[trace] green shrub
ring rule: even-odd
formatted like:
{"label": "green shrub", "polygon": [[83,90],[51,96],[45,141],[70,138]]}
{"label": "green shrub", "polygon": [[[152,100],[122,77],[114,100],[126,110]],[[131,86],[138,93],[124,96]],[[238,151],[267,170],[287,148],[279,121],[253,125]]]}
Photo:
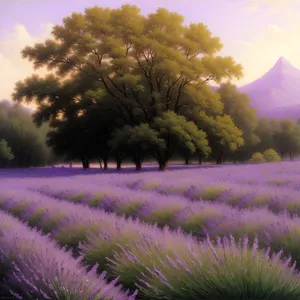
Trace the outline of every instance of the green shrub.
{"label": "green shrub", "polygon": [[260,163],[265,162],[265,158],[263,154],[259,152],[257,152],[253,154],[250,160],[250,162],[255,163]]}
{"label": "green shrub", "polygon": [[267,150],[263,153],[264,157],[264,159],[268,162],[277,162],[281,161],[281,159],[278,153],[273,149],[269,149]]}

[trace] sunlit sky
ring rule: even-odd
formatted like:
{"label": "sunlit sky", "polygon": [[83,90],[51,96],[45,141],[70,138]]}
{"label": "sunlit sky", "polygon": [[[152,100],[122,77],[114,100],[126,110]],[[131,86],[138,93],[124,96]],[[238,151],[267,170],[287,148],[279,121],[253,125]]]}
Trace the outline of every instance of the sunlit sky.
{"label": "sunlit sky", "polygon": [[220,54],[233,56],[235,60],[243,65],[245,77],[235,84],[240,85],[251,82],[261,76],[273,66],[279,57],[283,56],[295,66],[300,69],[300,0],[129,0],[26,0],[0,0],[0,99],[10,99],[16,81],[21,80],[34,73],[31,63],[21,58],[20,51],[26,46],[49,37],[52,26],[61,23],[63,17],[70,15],[74,11],[83,12],[84,8],[96,5],[100,6],[116,8],[124,4],[134,4],[140,7],[144,15],[153,12],[159,7],[164,7],[169,10],[178,12],[184,16],[186,24],[193,22],[202,22],[206,24],[213,35],[220,37],[224,47]]}

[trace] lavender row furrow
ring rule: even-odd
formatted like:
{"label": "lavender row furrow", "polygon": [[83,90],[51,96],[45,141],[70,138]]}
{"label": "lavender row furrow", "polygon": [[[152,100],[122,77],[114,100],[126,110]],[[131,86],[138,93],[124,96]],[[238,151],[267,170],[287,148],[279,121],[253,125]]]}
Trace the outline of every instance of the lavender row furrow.
{"label": "lavender row furrow", "polygon": [[21,219],[45,230],[48,223],[51,235],[62,244],[74,247],[74,241],[83,242],[79,247],[86,263],[92,265],[96,263],[103,263],[111,276],[120,276],[120,281],[126,286],[132,289],[136,287],[135,282],[141,290],[137,299],[188,299],[192,300],[201,299],[267,299],[298,299],[300,295],[300,285],[299,276],[291,259],[282,257],[282,252],[272,254],[258,249],[258,242],[256,238],[253,243],[248,241],[247,237],[237,242],[232,238],[216,239],[216,243],[211,242],[209,238],[200,243],[191,237],[184,235],[180,232],[172,232],[167,229],[161,230],[138,222],[115,217],[96,210],[94,211],[85,206],[68,203],[21,190],[12,192],[0,190],[1,208],[7,210],[16,215]]}
{"label": "lavender row furrow", "polygon": [[[126,177],[122,175],[111,177],[104,177],[96,180],[91,178],[87,179],[81,176],[77,178],[56,180],[51,186],[47,183],[42,181],[32,184],[26,184],[36,189],[50,187],[52,191],[57,194],[62,190],[75,189],[83,189],[86,194],[90,189],[92,194],[98,193],[100,198],[113,198],[128,197],[139,198],[141,203],[153,198],[159,198],[167,203],[170,202],[167,197],[163,198],[159,195],[151,194],[148,192],[156,192],[160,194],[171,196],[178,196],[175,201],[177,203],[189,200],[194,201],[206,201],[222,203],[240,209],[244,209],[262,207],[266,207],[274,213],[279,213],[285,210],[292,215],[300,215],[300,199],[299,192],[290,189],[264,185],[255,186],[250,184],[240,184],[206,178],[205,179],[200,176],[178,178],[174,181],[174,173],[169,179],[160,175],[151,178],[148,174],[142,174],[138,177],[135,175],[130,175]],[[141,193],[128,192],[128,188],[134,191],[141,191]],[[113,187],[109,188],[112,182],[120,188]],[[109,195],[102,190],[106,188],[109,189]],[[179,171],[175,174],[181,174],[185,171]],[[110,204],[108,204],[108,209],[110,208]],[[183,198],[180,201],[179,197]],[[138,203],[136,208],[138,210]]]}
{"label": "lavender row furrow", "polygon": [[[278,251],[282,247],[285,254],[290,255],[296,260],[300,262],[300,254],[298,250],[298,245],[300,241],[300,233],[298,229],[300,226],[300,219],[295,217],[290,217],[287,213],[275,214],[265,209],[242,210],[238,210],[222,204],[204,202],[191,205],[182,210],[174,210],[176,207],[176,200],[172,206],[164,205],[160,198],[157,200],[152,202],[152,206],[142,206],[139,210],[135,210],[134,216],[151,223],[159,223],[160,226],[167,225],[174,228],[181,228],[185,233],[190,233],[199,238],[204,238],[208,234],[213,238],[225,236],[231,234],[236,238],[240,238],[246,235],[252,240],[256,235],[259,237],[261,245],[265,248],[271,247],[274,251]],[[80,186],[76,188],[74,194],[69,186],[66,191],[60,190],[57,185],[54,189],[58,189],[58,193],[53,194],[62,199],[76,199],[76,201],[88,204],[95,203],[95,198],[97,201],[97,194],[93,194],[93,190],[88,193],[84,193]],[[121,208],[123,199],[118,202],[115,198],[115,201]],[[110,203],[109,199],[104,201],[106,207]],[[81,221],[84,228],[86,222]],[[48,193],[53,190],[48,187]],[[96,204],[101,206],[101,200]],[[78,195],[78,189],[82,192]],[[132,204],[128,197],[128,203]],[[113,210],[117,207],[113,205]],[[46,192],[45,186],[43,191]]]}

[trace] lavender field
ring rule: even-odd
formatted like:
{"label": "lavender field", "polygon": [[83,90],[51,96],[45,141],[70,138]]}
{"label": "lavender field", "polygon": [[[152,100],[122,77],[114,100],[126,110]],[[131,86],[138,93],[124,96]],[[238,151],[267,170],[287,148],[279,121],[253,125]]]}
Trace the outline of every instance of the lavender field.
{"label": "lavender field", "polygon": [[300,192],[300,162],[283,162],[255,165],[245,165],[172,167],[166,172],[156,172],[150,166],[146,172],[135,172],[128,168],[119,173],[94,169],[82,171],[78,168],[54,168],[7,170],[0,171],[0,299],[132,299],[172,299],[176,300],[203,299],[300,299]]}

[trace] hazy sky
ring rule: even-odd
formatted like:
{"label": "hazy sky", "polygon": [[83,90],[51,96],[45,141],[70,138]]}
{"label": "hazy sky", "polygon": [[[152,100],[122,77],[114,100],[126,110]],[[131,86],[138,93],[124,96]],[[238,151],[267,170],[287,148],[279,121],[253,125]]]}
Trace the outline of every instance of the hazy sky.
{"label": "hazy sky", "polygon": [[279,57],[283,56],[300,69],[300,0],[126,0],[4,0],[0,0],[0,99],[9,99],[14,87],[15,82],[33,74],[32,65],[20,57],[20,51],[26,46],[45,39],[49,36],[53,24],[61,23],[63,17],[70,15],[74,11],[83,12],[85,7],[94,6],[109,6],[115,8],[127,3],[139,6],[144,14],[152,13],[159,7],[164,7],[169,10],[178,12],[185,17],[185,23],[196,22],[204,22],[213,34],[220,37],[224,47],[220,54],[233,56],[235,60],[243,65],[245,77],[236,84],[241,85],[252,81],[259,77],[273,66]]}

